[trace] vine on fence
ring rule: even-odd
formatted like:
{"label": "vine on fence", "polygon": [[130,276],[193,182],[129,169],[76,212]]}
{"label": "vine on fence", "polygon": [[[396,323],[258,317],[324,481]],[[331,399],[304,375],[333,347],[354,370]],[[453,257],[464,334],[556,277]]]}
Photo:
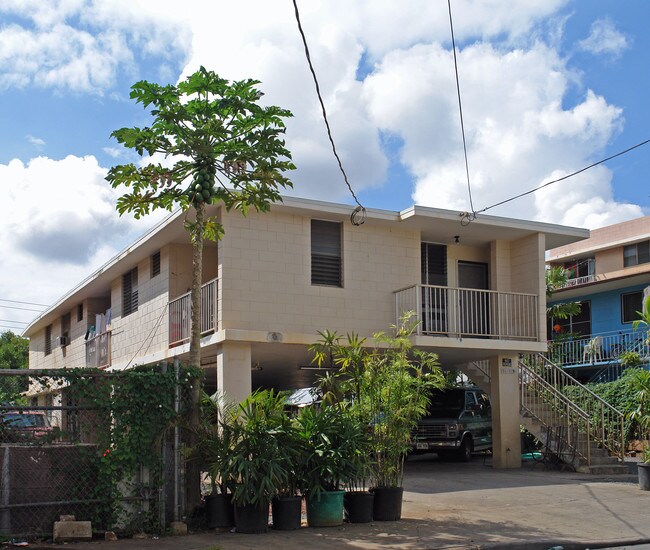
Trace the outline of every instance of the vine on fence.
{"label": "vine on fence", "polygon": [[[154,499],[163,481],[162,443],[166,432],[186,416],[190,407],[190,392],[194,384],[199,384],[203,374],[200,368],[185,366],[179,368],[178,381],[172,365],[156,364],[110,373],[93,369],[62,369],[61,373],[33,376],[30,393],[45,390],[64,393],[67,405],[76,407],[75,443],[83,448],[82,454],[93,495],[78,495],[95,501],[93,524],[117,530],[159,532],[163,529]],[[139,509],[128,499],[129,495],[151,500],[151,505]],[[71,436],[64,431],[57,430],[39,443],[46,443],[57,438]],[[177,386],[179,390],[179,411],[175,405]]]}

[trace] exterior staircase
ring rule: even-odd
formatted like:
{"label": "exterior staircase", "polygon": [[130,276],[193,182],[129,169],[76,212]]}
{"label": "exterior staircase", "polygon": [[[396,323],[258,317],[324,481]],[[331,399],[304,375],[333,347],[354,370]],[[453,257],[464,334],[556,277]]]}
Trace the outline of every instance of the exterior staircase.
{"label": "exterior staircase", "polygon": [[[521,424],[547,448],[557,450],[560,454],[559,459],[579,472],[601,475],[627,474],[628,470],[624,462],[624,415],[541,354],[523,356],[519,361],[519,372]],[[490,382],[489,365],[487,360],[464,365],[462,370],[474,383],[485,391],[490,393]]]}

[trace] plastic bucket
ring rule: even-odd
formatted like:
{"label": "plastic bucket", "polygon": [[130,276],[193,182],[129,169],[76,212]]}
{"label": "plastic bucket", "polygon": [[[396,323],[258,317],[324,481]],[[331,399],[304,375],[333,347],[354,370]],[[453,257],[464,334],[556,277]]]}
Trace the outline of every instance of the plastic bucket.
{"label": "plastic bucket", "polygon": [[313,527],[325,527],[342,525],[343,521],[343,503],[344,491],[326,491],[320,493],[319,498],[313,497],[308,497],[306,501],[307,517],[308,526]]}

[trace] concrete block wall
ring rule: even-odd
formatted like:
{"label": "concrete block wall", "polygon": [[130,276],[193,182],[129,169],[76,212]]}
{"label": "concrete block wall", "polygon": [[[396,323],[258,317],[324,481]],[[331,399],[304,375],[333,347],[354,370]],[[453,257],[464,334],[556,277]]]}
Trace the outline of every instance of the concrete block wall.
{"label": "concrete block wall", "polygon": [[112,328],[112,366],[123,367],[135,358],[131,365],[138,364],[137,357],[168,349],[168,312],[170,269],[170,248],[165,246],[161,249],[160,272],[157,276],[151,278],[150,257],[138,263],[138,310],[123,317],[122,300],[122,276],[113,280],[111,286]]}
{"label": "concrete block wall", "polygon": [[[387,330],[395,320],[393,291],[420,282],[420,235],[418,231],[408,230],[371,220],[358,228],[342,220],[343,288],[311,285],[311,216],[275,212],[263,214],[253,213],[244,218],[237,212],[223,215],[225,234],[219,249],[220,278],[220,301],[222,328],[312,334],[327,328],[341,332],[355,331],[366,337],[379,330]],[[314,216],[331,221],[340,219]]]}

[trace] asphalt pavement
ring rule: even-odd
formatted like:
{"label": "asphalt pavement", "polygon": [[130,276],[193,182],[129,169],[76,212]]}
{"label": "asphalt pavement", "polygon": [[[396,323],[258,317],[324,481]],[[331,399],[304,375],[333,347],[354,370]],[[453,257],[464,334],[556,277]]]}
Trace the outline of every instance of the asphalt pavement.
{"label": "asphalt pavement", "polygon": [[[490,460],[478,455],[468,464],[445,463],[438,460],[434,454],[409,458],[406,468],[402,521],[361,524],[345,524],[339,527],[317,529],[304,527],[297,531],[285,532],[269,530],[267,534],[249,535],[227,532],[198,532],[183,536],[72,543],[57,546],[69,550],[155,550],[306,549],[464,549],[516,549],[537,550],[561,547],[565,550],[592,548],[650,548],[650,492],[639,490],[635,474],[603,477],[576,473],[545,470],[541,464],[527,464],[519,470],[498,470],[491,467]],[[56,546],[32,543],[31,548],[51,548]]]}

